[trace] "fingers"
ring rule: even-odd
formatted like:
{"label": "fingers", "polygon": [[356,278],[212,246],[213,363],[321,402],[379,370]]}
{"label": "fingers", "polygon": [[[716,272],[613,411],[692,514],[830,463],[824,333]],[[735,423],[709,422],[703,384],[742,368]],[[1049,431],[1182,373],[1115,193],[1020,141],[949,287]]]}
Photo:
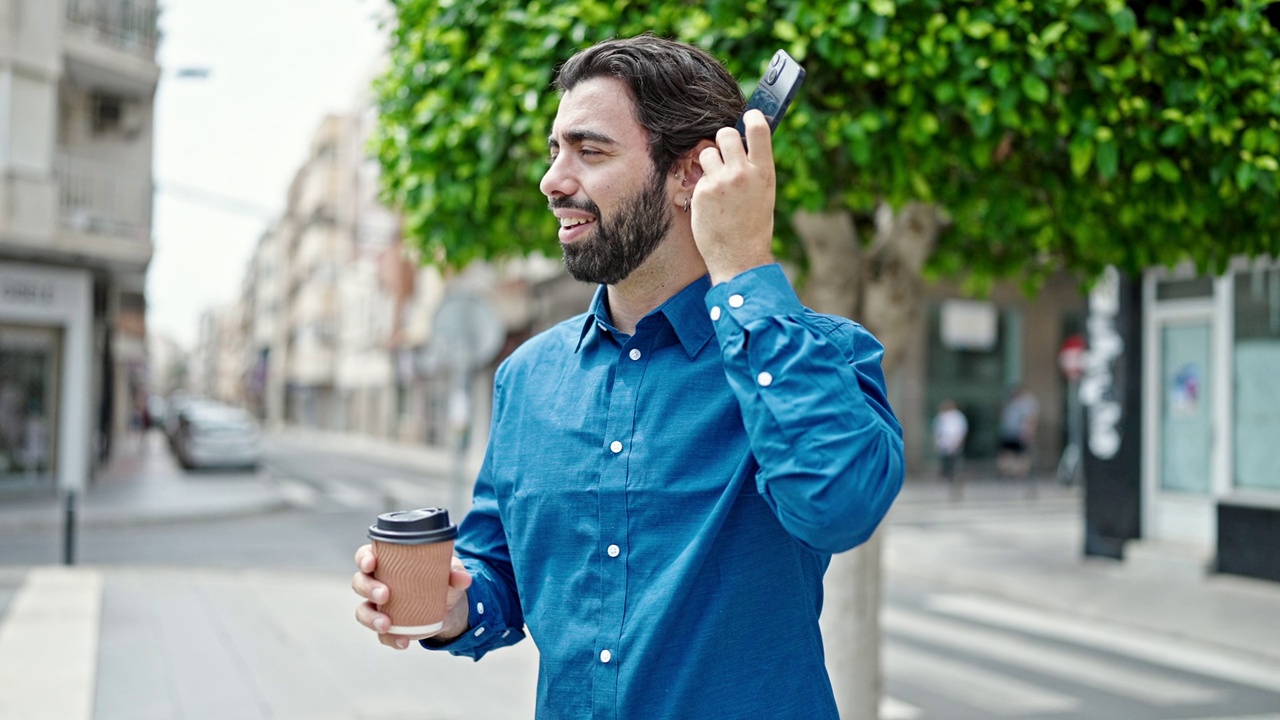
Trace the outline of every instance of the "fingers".
{"label": "fingers", "polygon": [[735,128],[721,128],[716,135],[716,147],[703,149],[698,158],[705,166],[709,161],[715,166],[736,164],[745,160],[754,165],[772,165],[773,161],[771,141],[771,132],[767,121],[762,112],[753,108],[744,115],[744,123],[746,135],[746,147],[743,146],[743,138]]}
{"label": "fingers", "polygon": [[356,550],[355,559],[355,564],[360,571],[367,574],[372,574],[376,565],[376,558],[371,544],[365,544]]}
{"label": "fingers", "polygon": [[385,604],[389,596],[389,590],[385,584],[378,581],[368,574],[358,572],[353,575],[352,588],[357,595],[376,604]]}
{"label": "fingers", "polygon": [[460,591],[466,590],[472,583],[472,578],[460,559],[455,556],[452,560],[451,570],[449,578],[449,586],[451,590]]}
{"label": "fingers", "polygon": [[752,164],[761,165],[767,164],[772,166],[773,160],[771,141],[771,132],[767,121],[762,112],[757,109],[753,109],[744,115],[749,160]]}
{"label": "fingers", "polygon": [[357,606],[355,614],[356,619],[362,626],[379,633],[385,633],[390,627],[391,623],[390,619],[386,614],[379,612],[376,606],[370,602],[365,602]]}

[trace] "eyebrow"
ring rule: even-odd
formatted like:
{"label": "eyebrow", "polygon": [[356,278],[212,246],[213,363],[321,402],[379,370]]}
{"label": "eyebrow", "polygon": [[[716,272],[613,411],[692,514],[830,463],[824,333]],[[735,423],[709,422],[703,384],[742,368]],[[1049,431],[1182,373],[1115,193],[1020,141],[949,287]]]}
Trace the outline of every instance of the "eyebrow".
{"label": "eyebrow", "polygon": [[[580,144],[583,142],[594,142],[612,145],[618,145],[617,141],[613,138],[605,134],[589,130],[572,130],[564,132],[564,139],[571,144]],[[548,148],[559,147],[559,142],[555,139],[554,135],[548,135]]]}

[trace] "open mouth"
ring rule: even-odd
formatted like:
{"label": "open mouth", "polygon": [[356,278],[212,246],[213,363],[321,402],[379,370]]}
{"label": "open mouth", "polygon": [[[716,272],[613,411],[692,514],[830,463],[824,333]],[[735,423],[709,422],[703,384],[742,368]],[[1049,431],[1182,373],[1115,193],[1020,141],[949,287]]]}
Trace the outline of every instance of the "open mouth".
{"label": "open mouth", "polygon": [[572,242],[588,232],[595,223],[595,218],[562,217],[558,219],[560,223],[559,238],[562,242]]}

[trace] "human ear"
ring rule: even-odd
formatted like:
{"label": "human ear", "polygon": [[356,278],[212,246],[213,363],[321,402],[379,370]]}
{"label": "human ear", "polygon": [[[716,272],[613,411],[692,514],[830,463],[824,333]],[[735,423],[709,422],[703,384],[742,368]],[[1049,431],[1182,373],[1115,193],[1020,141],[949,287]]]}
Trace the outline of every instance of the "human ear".
{"label": "human ear", "polygon": [[695,186],[702,175],[703,171],[699,158],[702,151],[709,147],[717,147],[714,139],[705,139],[677,159],[675,171],[680,184],[680,188],[690,190]]}

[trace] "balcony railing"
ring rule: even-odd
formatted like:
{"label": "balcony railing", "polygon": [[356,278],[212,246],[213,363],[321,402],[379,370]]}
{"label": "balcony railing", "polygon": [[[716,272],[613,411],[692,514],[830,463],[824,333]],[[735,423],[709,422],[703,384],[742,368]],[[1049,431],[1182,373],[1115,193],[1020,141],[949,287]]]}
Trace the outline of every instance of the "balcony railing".
{"label": "balcony railing", "polygon": [[152,189],[148,178],[130,175],[116,166],[63,154],[58,156],[55,168],[59,190],[59,217],[62,225],[74,231],[144,240],[149,238],[152,197]]}
{"label": "balcony railing", "polygon": [[157,22],[159,11],[155,0],[65,0],[68,25],[89,29],[102,41],[153,59],[159,37]]}

